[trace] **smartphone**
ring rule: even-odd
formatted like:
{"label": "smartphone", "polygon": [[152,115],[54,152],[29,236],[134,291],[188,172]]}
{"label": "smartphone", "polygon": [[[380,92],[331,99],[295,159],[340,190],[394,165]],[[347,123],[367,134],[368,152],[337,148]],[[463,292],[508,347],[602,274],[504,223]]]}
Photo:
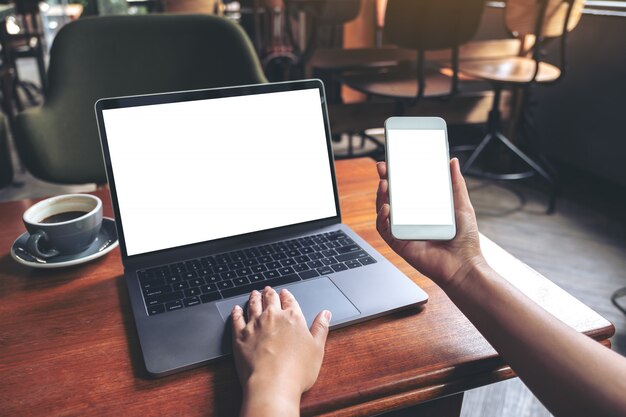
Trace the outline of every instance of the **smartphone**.
{"label": "smartphone", "polygon": [[396,238],[403,240],[450,240],[456,236],[456,228],[450,170],[450,163],[446,122],[440,117],[390,117],[385,123],[387,173],[389,186],[391,234]]}

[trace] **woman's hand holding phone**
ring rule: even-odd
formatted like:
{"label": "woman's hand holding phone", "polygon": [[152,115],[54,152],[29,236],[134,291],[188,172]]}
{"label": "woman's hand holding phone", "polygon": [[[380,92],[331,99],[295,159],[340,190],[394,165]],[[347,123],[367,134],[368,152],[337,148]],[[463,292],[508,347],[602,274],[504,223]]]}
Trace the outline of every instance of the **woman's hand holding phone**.
{"label": "woman's hand holding phone", "polygon": [[455,157],[450,163],[450,170],[457,230],[456,235],[452,240],[444,241],[428,241],[398,240],[391,234],[390,213],[387,173],[387,166],[385,162],[378,162],[377,168],[380,179],[377,194],[377,230],[390,247],[416,269],[433,280],[442,287],[449,287],[455,285],[466,276],[466,272],[478,263],[485,263],[484,258],[480,249],[479,236],[474,210],[471,204],[465,182],[460,170],[459,162]]}

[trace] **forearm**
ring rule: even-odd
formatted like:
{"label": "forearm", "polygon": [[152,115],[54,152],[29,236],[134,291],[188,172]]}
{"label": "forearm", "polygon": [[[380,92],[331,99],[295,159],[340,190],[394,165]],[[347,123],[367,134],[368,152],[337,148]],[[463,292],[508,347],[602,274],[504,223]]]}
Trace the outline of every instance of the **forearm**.
{"label": "forearm", "polygon": [[273,376],[269,375],[266,379],[254,376],[245,384],[243,392],[243,399],[240,413],[240,417],[272,417],[276,416],[295,417],[299,416],[301,395],[289,381],[281,385],[278,381],[272,380]]}
{"label": "forearm", "polygon": [[554,317],[507,282],[485,263],[480,263],[464,271],[464,279],[457,285],[445,289],[452,300],[470,320],[545,405],[556,415],[624,415],[626,411],[626,359],[572,329]]}

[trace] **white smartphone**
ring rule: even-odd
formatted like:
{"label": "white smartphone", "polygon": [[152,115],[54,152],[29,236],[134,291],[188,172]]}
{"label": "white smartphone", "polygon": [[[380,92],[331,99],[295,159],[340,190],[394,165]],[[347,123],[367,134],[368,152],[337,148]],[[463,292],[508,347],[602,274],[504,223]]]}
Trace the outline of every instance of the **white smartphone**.
{"label": "white smartphone", "polygon": [[456,228],[450,170],[450,163],[446,123],[441,117],[390,117],[385,123],[387,172],[389,187],[391,233],[395,238],[403,240],[450,240],[456,236]]}

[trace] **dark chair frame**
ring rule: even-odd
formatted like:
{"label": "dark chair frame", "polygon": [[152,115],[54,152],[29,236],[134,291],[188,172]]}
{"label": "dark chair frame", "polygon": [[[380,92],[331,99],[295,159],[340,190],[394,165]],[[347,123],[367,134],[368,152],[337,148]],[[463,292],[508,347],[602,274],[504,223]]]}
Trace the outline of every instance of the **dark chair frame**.
{"label": "dark chair frame", "polygon": [[[36,95],[40,91],[43,95],[47,89],[46,67],[45,60],[46,49],[44,36],[39,7],[39,1],[27,0],[18,0],[15,2],[16,12],[21,21],[23,32],[12,34],[8,33],[4,24],[0,29],[2,40],[2,45],[7,48],[3,55],[7,60],[7,63],[16,68],[16,63],[17,59],[26,58],[34,58],[36,62],[40,81],[40,88],[29,82],[22,81],[17,79],[18,86],[22,88],[24,92],[27,96],[31,104],[37,104]],[[16,103],[20,111],[24,109],[17,95],[16,95]]]}
{"label": "dark chair frame", "polygon": [[[393,96],[384,96],[396,100],[396,115],[401,115],[405,113],[407,108],[415,106],[417,103],[426,97],[427,80],[426,69],[427,64],[426,55],[427,51],[439,49],[449,49],[451,52],[451,65],[452,73],[450,77],[450,88],[448,93],[438,96],[427,96],[430,99],[448,100],[460,92],[459,81],[459,46],[469,40],[478,27],[479,19],[475,22],[475,26],[465,34],[461,35],[458,31],[459,25],[455,26],[456,32],[448,37],[456,41],[448,41],[446,45],[437,47],[431,46],[424,46],[421,40],[415,41],[423,45],[418,46],[407,44],[398,35],[394,34],[395,28],[393,22],[389,22],[390,18],[393,19],[396,12],[394,8],[400,9],[401,6],[394,5],[401,3],[397,0],[389,0],[385,17],[385,30],[387,38],[393,43],[405,49],[412,49],[416,50],[415,73],[417,87],[416,94],[413,98],[408,100]],[[371,98],[372,94],[367,91],[359,90],[367,94]],[[457,15],[456,19],[461,19]],[[455,20],[451,16],[450,20]],[[459,8],[456,12],[460,12]]]}
{"label": "dark chair frame", "polygon": [[[462,173],[493,180],[518,180],[528,178],[537,173],[551,185],[552,189],[549,198],[547,213],[554,213],[558,188],[558,182],[555,175],[548,172],[554,170],[538,151],[542,164],[535,161],[507,138],[501,131],[501,113],[500,108],[502,91],[506,82],[493,82],[494,96],[492,107],[488,117],[486,134],[477,146],[465,147],[455,147],[453,151],[473,151],[462,167]],[[532,170],[521,172],[501,174],[492,172],[471,170],[473,165],[493,140],[497,140],[503,144],[514,154],[528,165]],[[541,64],[545,55],[543,50],[546,40],[543,35],[543,28],[548,5],[550,0],[537,0],[541,2],[535,26],[535,40],[531,49],[532,53],[532,58],[535,62],[535,69],[532,78],[526,83],[526,88],[536,83]],[[556,79],[549,82],[542,82],[542,84],[552,84],[557,82],[562,78],[567,67],[566,51],[570,20],[575,0],[566,0],[568,6],[563,24],[563,30],[561,35],[560,56],[560,73]]]}

